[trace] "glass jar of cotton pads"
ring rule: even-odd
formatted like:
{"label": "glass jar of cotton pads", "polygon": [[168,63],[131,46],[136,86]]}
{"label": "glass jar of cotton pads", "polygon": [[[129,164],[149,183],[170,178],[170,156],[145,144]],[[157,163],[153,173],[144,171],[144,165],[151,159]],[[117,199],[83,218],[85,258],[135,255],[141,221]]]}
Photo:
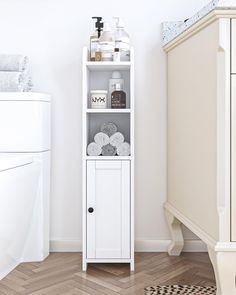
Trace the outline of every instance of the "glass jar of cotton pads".
{"label": "glass jar of cotton pads", "polygon": [[92,109],[103,109],[107,108],[107,97],[108,91],[106,90],[93,90],[91,91],[90,92],[90,104]]}

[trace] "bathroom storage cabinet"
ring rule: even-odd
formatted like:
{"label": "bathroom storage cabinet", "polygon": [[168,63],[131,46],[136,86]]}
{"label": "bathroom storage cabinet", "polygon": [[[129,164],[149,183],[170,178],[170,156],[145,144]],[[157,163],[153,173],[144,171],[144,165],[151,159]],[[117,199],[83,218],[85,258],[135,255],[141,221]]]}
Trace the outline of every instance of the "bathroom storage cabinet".
{"label": "bathroom storage cabinet", "polygon": [[[83,56],[83,106],[82,110],[83,124],[83,148],[82,152],[83,182],[83,261],[82,269],[86,272],[88,263],[129,263],[131,271],[134,270],[134,159],[134,63],[134,58],[133,49],[131,49],[131,58],[130,62],[89,62],[89,50],[84,47]],[[104,123],[113,122],[124,135],[126,141],[130,143],[131,148],[131,152],[130,156],[87,156],[87,145],[93,141],[95,134],[100,131],[100,126]],[[120,71],[124,80],[124,90],[126,93],[126,109],[92,109],[90,103],[90,91],[99,89],[108,90],[108,82],[111,77],[113,71]]]}
{"label": "bathroom storage cabinet", "polygon": [[179,255],[183,249],[184,241],[181,229],[181,223],[186,226],[207,244],[209,255],[214,268],[217,285],[217,295],[236,295],[235,281],[236,273],[236,10],[226,10],[216,10],[210,13],[165,46],[168,57],[168,199],[165,205],[166,215],[172,237],[172,242],[169,248],[169,255]]}

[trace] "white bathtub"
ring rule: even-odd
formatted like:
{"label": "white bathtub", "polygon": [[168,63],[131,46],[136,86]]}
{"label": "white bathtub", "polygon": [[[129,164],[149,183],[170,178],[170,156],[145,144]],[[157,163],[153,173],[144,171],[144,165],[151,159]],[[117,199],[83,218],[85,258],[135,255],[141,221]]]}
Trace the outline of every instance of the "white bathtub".
{"label": "white bathtub", "polygon": [[25,253],[25,248],[34,247],[34,238],[31,233],[35,214],[37,214],[38,192],[40,170],[39,163],[33,161],[33,157],[25,155],[20,156],[6,155],[0,155],[0,280],[20,263],[27,260],[27,253]]}

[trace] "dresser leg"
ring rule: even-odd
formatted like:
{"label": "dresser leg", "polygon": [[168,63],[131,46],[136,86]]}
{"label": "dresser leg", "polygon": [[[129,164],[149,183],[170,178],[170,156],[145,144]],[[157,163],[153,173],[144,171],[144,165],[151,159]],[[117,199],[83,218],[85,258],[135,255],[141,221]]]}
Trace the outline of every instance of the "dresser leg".
{"label": "dresser leg", "polygon": [[217,252],[213,249],[208,246],[208,250],[209,256],[213,266],[216,280],[217,288],[217,294],[215,295],[236,295],[235,277],[236,273],[236,252]]}
{"label": "dresser leg", "polygon": [[134,272],[135,269],[134,262],[133,260],[130,264],[130,271],[133,272]]}
{"label": "dresser leg", "polygon": [[184,244],[184,240],[183,238],[181,222],[171,213],[166,209],[165,210],[166,218],[169,228],[171,235],[171,239],[172,239],[171,243],[168,248],[168,254],[172,256],[179,256],[183,249]]}

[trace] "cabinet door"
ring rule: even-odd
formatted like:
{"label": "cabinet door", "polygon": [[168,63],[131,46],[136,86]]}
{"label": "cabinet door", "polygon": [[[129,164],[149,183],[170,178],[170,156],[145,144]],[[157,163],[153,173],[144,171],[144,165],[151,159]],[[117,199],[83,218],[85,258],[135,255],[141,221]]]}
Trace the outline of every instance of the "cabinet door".
{"label": "cabinet door", "polygon": [[130,161],[113,161],[100,160],[96,161],[87,161],[87,259],[115,259],[130,258]]}
{"label": "cabinet door", "polygon": [[231,78],[231,241],[236,241],[236,75],[232,75]]}

